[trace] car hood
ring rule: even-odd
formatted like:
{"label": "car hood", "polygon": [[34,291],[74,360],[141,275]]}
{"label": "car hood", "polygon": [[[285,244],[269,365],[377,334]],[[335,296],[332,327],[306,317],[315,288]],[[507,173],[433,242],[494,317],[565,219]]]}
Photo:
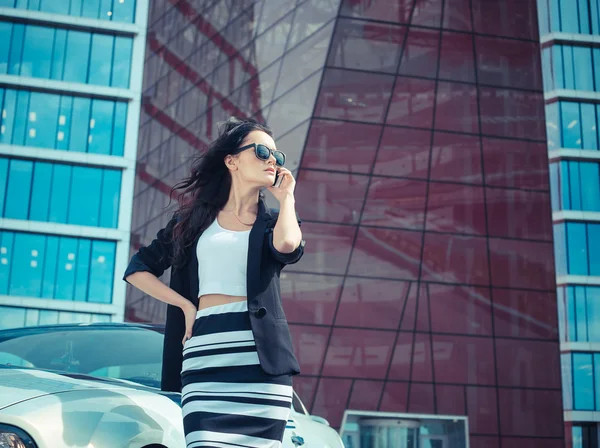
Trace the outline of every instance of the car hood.
{"label": "car hood", "polygon": [[124,381],[108,378],[102,378],[64,372],[50,371],[27,368],[20,368],[0,366],[0,409],[41,396],[77,390],[137,389],[157,393],[162,392],[156,389]]}

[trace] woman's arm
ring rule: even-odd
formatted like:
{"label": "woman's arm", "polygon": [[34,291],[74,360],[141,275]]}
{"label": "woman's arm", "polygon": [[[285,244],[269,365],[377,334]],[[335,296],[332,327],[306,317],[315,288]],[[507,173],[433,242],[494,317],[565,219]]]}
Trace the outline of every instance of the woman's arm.
{"label": "woman's arm", "polygon": [[184,310],[190,306],[195,308],[195,305],[187,299],[166,285],[153,274],[145,271],[138,271],[128,276],[127,279],[128,283],[129,283],[142,291],[146,294],[152,297],[168,304],[173,305]]}
{"label": "woman's arm", "polygon": [[160,281],[159,278],[171,265],[173,249],[172,233],[177,220],[174,216],[165,228],[161,229],[150,245],[141,248],[132,258],[123,276],[124,280],[139,289],[146,294],[152,297],[182,310],[185,318],[185,330],[183,343],[191,337],[191,332],[196,316],[197,309],[193,303]]}
{"label": "woman's arm", "polygon": [[269,190],[275,197],[279,201],[280,207],[278,218],[273,231],[273,247],[279,252],[283,254],[288,254],[294,251],[301,245],[302,239],[302,235],[296,214],[294,192],[296,182],[291,172],[285,168],[279,168],[279,176],[283,177],[279,187],[270,187]]}
{"label": "woman's arm", "polygon": [[279,252],[284,254],[292,252],[298,248],[302,241],[302,233],[297,218],[295,208],[295,201],[294,197],[290,195],[280,202],[280,209],[277,221],[273,231],[273,247]]}

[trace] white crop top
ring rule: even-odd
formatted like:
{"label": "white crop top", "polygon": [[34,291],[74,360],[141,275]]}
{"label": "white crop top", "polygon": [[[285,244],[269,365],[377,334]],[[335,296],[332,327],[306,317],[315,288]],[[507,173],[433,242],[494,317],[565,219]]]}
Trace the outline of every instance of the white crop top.
{"label": "white crop top", "polygon": [[213,223],[204,231],[198,240],[196,251],[198,262],[198,276],[199,282],[198,297],[207,294],[223,294],[233,296],[247,296],[247,267],[248,247],[250,230],[244,231],[234,231],[225,229],[220,226],[216,218]]}

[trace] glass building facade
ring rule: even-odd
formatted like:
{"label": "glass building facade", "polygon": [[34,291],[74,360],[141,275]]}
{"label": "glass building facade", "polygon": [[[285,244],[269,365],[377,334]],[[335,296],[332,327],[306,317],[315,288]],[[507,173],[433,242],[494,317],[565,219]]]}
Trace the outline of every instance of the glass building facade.
{"label": "glass building facade", "polygon": [[[293,385],[308,408],[340,430],[345,410],[467,417],[471,448],[563,448],[564,432],[549,171],[537,5],[534,0],[155,0],[150,5],[132,225],[131,252],[151,241],[176,205],[169,198],[169,188],[187,174],[191,159],[215,137],[218,123],[232,116],[265,120],[274,130],[278,148],[287,153],[290,167],[297,177],[296,204],[307,244],[304,259],[283,271],[281,279],[284,304],[302,372]],[[126,319],[163,322],[164,305],[129,287],[126,305]],[[580,201],[594,202],[592,197],[580,190]],[[580,188],[574,177],[570,189]],[[574,113],[568,107],[555,113]],[[588,259],[586,270],[596,268]],[[430,440],[430,446],[445,446]]]}
{"label": "glass building facade", "polygon": [[598,448],[599,418],[597,401],[600,396],[600,312],[600,269],[598,257],[600,246],[600,158],[599,154],[600,94],[600,0],[538,0],[543,78],[544,82],[555,248],[564,409],[567,445],[576,448]]}
{"label": "glass building facade", "polygon": [[0,0],[0,329],[41,324],[79,322],[120,321],[124,319],[125,287],[115,273],[126,266],[129,254],[131,215],[147,19],[147,3],[142,0]]}

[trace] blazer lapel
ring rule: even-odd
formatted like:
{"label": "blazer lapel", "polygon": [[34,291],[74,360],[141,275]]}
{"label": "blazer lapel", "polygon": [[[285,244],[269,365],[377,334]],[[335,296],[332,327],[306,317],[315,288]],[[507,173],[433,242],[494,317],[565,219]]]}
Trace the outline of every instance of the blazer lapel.
{"label": "blazer lapel", "polygon": [[270,215],[267,210],[264,201],[260,199],[258,205],[258,211],[256,220],[250,232],[249,239],[247,263],[247,294],[249,310],[253,311],[258,308],[258,304],[256,300],[259,291],[256,291],[256,287],[259,283],[261,264],[261,259],[265,232],[267,227],[266,222]]}
{"label": "blazer lapel", "polygon": [[198,293],[199,293],[198,288],[199,287],[198,280],[198,263],[196,247],[202,232],[200,232],[196,237],[193,244],[188,248],[187,261],[188,259],[187,268],[187,272],[189,283],[190,298],[197,308],[199,306]]}

